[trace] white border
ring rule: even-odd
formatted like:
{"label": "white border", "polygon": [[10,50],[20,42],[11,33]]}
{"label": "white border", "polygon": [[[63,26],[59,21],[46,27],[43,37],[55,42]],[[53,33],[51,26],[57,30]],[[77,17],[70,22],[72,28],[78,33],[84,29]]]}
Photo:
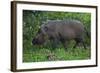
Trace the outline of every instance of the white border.
{"label": "white border", "polygon": [[[95,26],[96,28],[95,22],[96,24],[96,19],[95,17],[96,13],[94,12],[96,12],[94,8],[82,8],[78,7],[80,8],[76,7],[65,7],[61,6],[63,7],[57,6],[51,6],[47,5],[49,6],[39,5],[35,5],[21,4],[17,4],[17,69],[28,69],[35,68],[33,69],[38,68],[44,68],[57,67],[72,66],[88,65],[95,65],[96,61],[95,63],[96,59],[95,61],[96,57],[96,47],[95,49],[96,45],[96,38],[95,40],[96,36],[96,32],[95,34],[96,31]],[[38,62],[32,63],[34,62],[30,63],[23,63],[22,60],[22,48],[23,50],[22,43],[23,45],[22,38],[23,40],[22,34],[23,30],[21,29],[23,28],[22,23],[22,16],[23,18],[22,13],[22,11],[23,9],[28,10],[36,10],[49,11],[47,10],[52,11],[57,11],[72,12],[84,12],[91,13],[91,59],[87,60],[82,60],[66,61],[60,61],[44,62]]]}

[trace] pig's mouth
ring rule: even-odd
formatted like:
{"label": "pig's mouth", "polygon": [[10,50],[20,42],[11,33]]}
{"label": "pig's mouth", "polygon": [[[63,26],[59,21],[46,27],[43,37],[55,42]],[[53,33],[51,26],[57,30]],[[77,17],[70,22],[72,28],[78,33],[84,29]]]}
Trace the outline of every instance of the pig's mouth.
{"label": "pig's mouth", "polygon": [[41,41],[37,40],[39,39],[33,39],[32,42],[33,45],[41,45],[45,42]]}

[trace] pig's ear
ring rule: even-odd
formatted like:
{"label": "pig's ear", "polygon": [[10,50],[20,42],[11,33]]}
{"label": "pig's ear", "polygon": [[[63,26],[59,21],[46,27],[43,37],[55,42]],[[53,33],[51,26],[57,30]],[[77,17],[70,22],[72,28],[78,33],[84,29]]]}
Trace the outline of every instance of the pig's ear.
{"label": "pig's ear", "polygon": [[44,28],[45,32],[48,31],[48,27],[46,25]]}

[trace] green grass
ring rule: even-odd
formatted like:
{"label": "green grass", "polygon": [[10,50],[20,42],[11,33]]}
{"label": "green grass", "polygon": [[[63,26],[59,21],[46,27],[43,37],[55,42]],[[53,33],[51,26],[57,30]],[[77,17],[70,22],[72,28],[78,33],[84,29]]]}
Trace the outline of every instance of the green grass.
{"label": "green grass", "polygon": [[53,49],[49,48],[37,48],[35,49],[27,49],[23,51],[23,62],[35,62],[50,61],[55,61],[70,60],[79,60],[90,59],[91,55],[89,47],[88,49],[78,48],[68,48],[67,50],[63,48],[57,48]]}

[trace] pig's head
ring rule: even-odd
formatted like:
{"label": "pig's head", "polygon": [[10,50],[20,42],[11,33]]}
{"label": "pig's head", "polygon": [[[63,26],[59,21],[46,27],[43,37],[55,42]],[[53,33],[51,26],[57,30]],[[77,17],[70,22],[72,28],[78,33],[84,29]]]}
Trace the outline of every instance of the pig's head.
{"label": "pig's head", "polygon": [[47,30],[47,29],[46,25],[44,25],[40,27],[35,37],[33,38],[32,43],[34,45],[41,45],[45,43],[48,38],[47,36],[48,36],[46,32]]}

